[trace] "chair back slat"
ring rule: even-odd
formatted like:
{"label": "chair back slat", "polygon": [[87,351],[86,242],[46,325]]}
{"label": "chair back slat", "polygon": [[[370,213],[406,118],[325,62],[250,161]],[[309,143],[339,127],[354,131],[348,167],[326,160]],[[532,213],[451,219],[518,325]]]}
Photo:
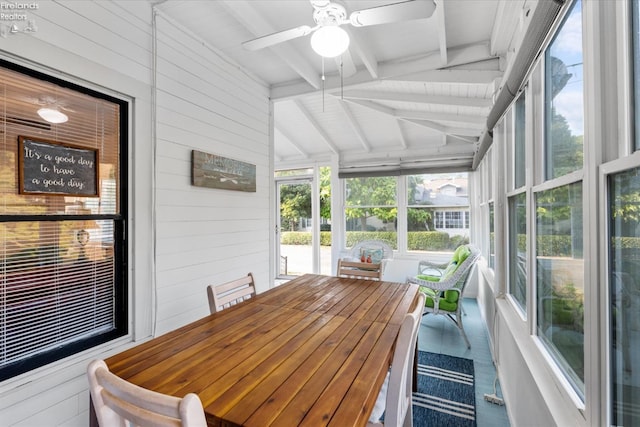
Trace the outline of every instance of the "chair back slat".
{"label": "chair back slat", "polygon": [[187,394],[184,398],[180,398],[159,393],[137,386],[111,373],[103,360],[95,360],[90,363],[87,371],[92,399],[99,425],[104,426],[175,427],[181,426],[190,427],[206,427],[206,421],[201,401],[198,396],[192,393]]}
{"label": "chair back slat", "polygon": [[238,279],[218,285],[209,285],[207,289],[210,311],[212,314],[253,297],[256,295],[254,278],[251,272],[248,275]]}
{"label": "chair back slat", "polygon": [[340,259],[338,263],[338,267],[337,276],[340,277],[356,278],[376,280],[382,280],[382,265],[379,263],[367,263],[348,261]]}

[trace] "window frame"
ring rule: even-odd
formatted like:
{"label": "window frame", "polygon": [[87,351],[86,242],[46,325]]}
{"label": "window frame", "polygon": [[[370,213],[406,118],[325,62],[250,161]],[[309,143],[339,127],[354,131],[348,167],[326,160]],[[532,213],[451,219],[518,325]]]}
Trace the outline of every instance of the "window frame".
{"label": "window frame", "polygon": [[0,382],[8,380],[79,353],[129,335],[130,323],[129,290],[128,281],[128,229],[125,224],[128,217],[129,191],[128,180],[129,168],[128,155],[130,110],[131,106],[129,101],[90,87],[69,81],[61,76],[56,76],[51,73],[37,70],[0,58],[0,67],[44,82],[51,83],[76,92],[119,105],[119,133],[118,148],[119,174],[117,178],[120,184],[118,205],[121,210],[113,214],[46,215],[26,214],[10,215],[0,214],[0,223],[27,222],[58,222],[76,220],[109,220],[113,221],[114,299],[114,322],[115,326],[113,330],[69,343],[57,348],[42,352],[8,365],[0,369]]}

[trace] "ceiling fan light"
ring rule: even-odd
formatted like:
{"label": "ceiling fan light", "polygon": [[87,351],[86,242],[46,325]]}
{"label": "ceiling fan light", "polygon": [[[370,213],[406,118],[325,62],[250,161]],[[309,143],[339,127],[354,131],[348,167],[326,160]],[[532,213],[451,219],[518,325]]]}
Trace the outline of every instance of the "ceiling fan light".
{"label": "ceiling fan light", "polygon": [[331,25],[329,26],[323,26],[313,33],[310,42],[314,51],[322,57],[331,58],[341,55],[348,48],[350,40],[346,31],[338,26]]}
{"label": "ceiling fan light", "polygon": [[48,108],[40,108],[37,112],[39,116],[47,122],[56,124],[63,123],[68,121],[68,116],[56,109]]}

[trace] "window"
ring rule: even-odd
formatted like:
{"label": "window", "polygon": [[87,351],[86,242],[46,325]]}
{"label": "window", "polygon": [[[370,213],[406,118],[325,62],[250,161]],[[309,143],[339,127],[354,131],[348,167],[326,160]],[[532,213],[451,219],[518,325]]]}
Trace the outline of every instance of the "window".
{"label": "window", "polygon": [[525,146],[525,125],[526,121],[525,110],[525,92],[522,92],[515,104],[514,128],[515,128],[513,144],[514,144],[514,157],[513,161],[514,175],[514,188],[522,188],[525,184],[526,163]]}
{"label": "window", "polygon": [[635,127],[635,150],[640,150],[640,6],[639,1],[635,0],[631,2],[632,16],[632,30],[633,38],[632,42],[633,46],[633,84],[635,108],[634,109],[635,119],[634,123]]}
{"label": "window", "polygon": [[538,191],[534,188],[536,221],[535,262],[536,276],[536,331],[539,338],[578,396],[584,400],[584,302],[583,213],[583,185],[579,174],[566,176],[583,168],[583,127],[584,112],[582,70],[582,3],[578,0],[571,5],[558,31],[545,52],[544,71],[544,161],[546,182],[544,188]]}
{"label": "window", "polygon": [[582,35],[581,1],[576,1],[567,15],[561,29],[557,33],[545,54],[545,152],[546,178],[551,179],[562,176],[583,168],[583,121],[584,113],[582,69],[583,65],[581,41]]}
{"label": "window", "polygon": [[576,391],[582,396],[584,395],[584,281],[582,201],[582,183],[578,182],[549,190],[538,192],[536,199],[536,226],[537,314],[537,327],[538,335],[546,346],[554,359],[563,370]]}
{"label": "window", "polygon": [[395,177],[363,177],[361,178],[349,178],[345,180],[345,190],[346,246],[351,247],[362,240],[375,239],[386,241],[395,249],[397,245],[397,185]]}
{"label": "window", "polygon": [[640,231],[640,167],[611,176],[609,180],[609,199],[610,237],[611,247],[609,256],[610,278],[610,320],[611,400],[612,425],[640,425],[640,413],[634,409],[640,399],[640,389],[636,385],[640,376],[637,371],[640,361],[640,356],[637,351],[637,345],[640,335],[640,240],[638,236]]}
{"label": "window", "polygon": [[488,203],[489,216],[488,214],[489,226],[488,228],[489,232],[489,260],[488,264],[490,268],[495,269],[495,255],[496,251],[495,242],[495,222],[494,201]]}
{"label": "window", "polygon": [[527,209],[526,200],[526,194],[524,192],[509,198],[508,206],[509,212],[509,243],[508,247],[509,253],[509,292],[522,312],[526,314],[527,290],[527,245],[526,222],[526,213]]}
{"label": "window", "polygon": [[[126,167],[122,159],[126,149],[127,103],[3,62],[0,67],[3,109],[0,116],[4,136],[0,140],[0,232],[2,248],[0,260],[0,381],[126,334],[127,330],[124,230],[126,182],[123,178]],[[70,145],[83,149],[97,150],[97,197],[80,195],[68,189],[79,158],[65,156],[66,167],[59,170],[57,177],[47,177],[60,183],[57,191],[23,191],[20,155],[18,144],[18,136],[51,142],[51,146]],[[36,111],[44,105],[67,114],[68,121],[58,124],[47,122]]]}
{"label": "window", "polygon": [[407,199],[407,241],[409,251],[453,251],[456,247],[469,242],[469,209],[468,176],[465,172],[455,174],[430,174],[410,175],[406,177]]}

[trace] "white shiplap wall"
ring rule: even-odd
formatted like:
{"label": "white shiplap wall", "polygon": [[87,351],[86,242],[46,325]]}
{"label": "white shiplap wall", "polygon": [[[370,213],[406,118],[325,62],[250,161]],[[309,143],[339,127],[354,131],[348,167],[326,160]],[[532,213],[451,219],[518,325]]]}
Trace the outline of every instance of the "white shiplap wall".
{"label": "white shiplap wall", "polygon": [[[38,32],[30,35],[21,34],[0,38],[0,58],[10,60],[131,101],[129,146],[130,200],[129,204],[131,332],[137,341],[166,332],[207,314],[205,284],[236,278],[250,270],[255,273],[260,292],[269,287],[269,225],[272,221],[272,156],[268,91],[266,86],[171,22],[171,16],[157,16],[156,109],[153,104],[154,51],[151,3],[146,1],[55,1],[39,0],[37,10],[29,13],[37,22]],[[88,395],[85,368],[90,359],[107,357],[131,345],[130,338],[114,342],[0,383],[0,426],[86,426],[88,422]],[[197,188],[190,185],[190,158],[192,148],[256,164],[257,170],[257,192],[249,193]],[[157,117],[155,139],[153,117]]]}
{"label": "white shiplap wall", "polygon": [[[208,306],[203,292],[207,284],[228,281],[253,271],[260,291],[268,288],[269,266],[269,200],[272,172],[269,160],[269,113],[268,90],[262,83],[242,72],[232,63],[185,30],[179,31],[170,16],[157,15],[157,143],[157,260],[158,306],[157,333],[161,334],[208,314]],[[191,186],[191,149],[244,161],[256,165],[257,192],[253,193],[195,187]]]}

